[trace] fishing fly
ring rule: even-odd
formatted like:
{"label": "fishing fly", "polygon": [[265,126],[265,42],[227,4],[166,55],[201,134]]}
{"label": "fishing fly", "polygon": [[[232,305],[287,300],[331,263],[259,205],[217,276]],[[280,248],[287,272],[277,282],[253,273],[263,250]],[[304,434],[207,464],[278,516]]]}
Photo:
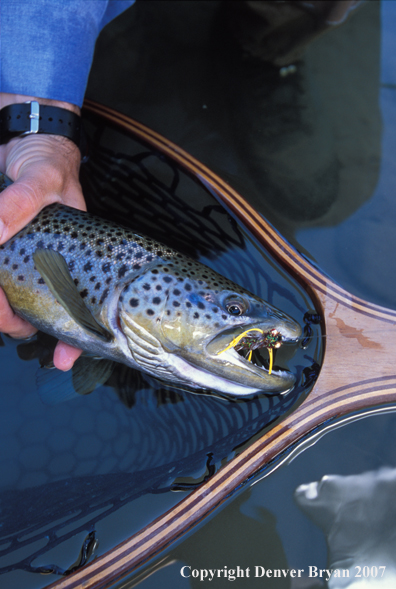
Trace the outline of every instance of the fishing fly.
{"label": "fishing fly", "polygon": [[[282,337],[278,330],[272,329],[266,332],[258,328],[252,328],[243,332],[233,339],[229,345],[217,354],[220,354],[232,348],[233,348],[237,351],[242,350],[248,350],[247,360],[251,362],[253,350],[265,347],[269,353],[269,374],[272,374],[273,362],[273,349],[279,348],[282,343]],[[248,335],[255,331],[255,335]]]}

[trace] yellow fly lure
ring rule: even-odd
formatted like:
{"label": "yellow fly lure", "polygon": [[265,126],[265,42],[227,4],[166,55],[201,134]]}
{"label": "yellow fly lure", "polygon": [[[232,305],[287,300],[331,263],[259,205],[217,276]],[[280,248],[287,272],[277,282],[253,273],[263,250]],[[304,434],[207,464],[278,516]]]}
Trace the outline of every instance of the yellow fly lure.
{"label": "yellow fly lure", "polygon": [[[274,329],[266,333],[262,330],[258,328],[252,328],[247,330],[235,337],[229,345],[218,353],[218,355],[232,348],[237,346],[240,341],[248,334],[251,332],[258,332],[264,336],[265,336],[262,341],[264,345],[261,347],[267,347],[269,354],[269,374],[271,374],[273,366],[273,349],[281,347],[281,337],[278,331]],[[251,349],[247,357],[248,361],[251,361],[253,349]]]}

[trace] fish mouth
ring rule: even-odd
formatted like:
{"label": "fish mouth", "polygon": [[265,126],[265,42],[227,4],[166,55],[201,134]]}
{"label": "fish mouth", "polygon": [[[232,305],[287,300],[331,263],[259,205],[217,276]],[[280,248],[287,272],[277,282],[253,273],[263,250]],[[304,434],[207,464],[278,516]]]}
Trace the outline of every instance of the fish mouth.
{"label": "fish mouth", "polygon": [[291,390],[296,380],[294,375],[287,370],[272,366],[272,350],[279,347],[284,343],[292,344],[297,342],[301,334],[301,328],[296,324],[292,325],[293,329],[286,329],[279,327],[270,328],[259,323],[251,325],[246,330],[246,325],[236,329],[227,330],[217,335],[209,341],[206,347],[206,351],[212,363],[212,370],[218,375],[230,381],[237,382],[249,388],[255,388],[258,392],[279,393],[285,393]]}

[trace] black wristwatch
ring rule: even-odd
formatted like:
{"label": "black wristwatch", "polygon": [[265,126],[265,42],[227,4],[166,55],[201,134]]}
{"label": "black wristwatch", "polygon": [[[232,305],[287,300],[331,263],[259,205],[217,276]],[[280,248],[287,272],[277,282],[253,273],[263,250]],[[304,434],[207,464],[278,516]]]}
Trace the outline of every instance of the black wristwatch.
{"label": "black wristwatch", "polygon": [[71,140],[80,148],[81,142],[81,117],[69,110],[49,105],[42,105],[35,101],[21,103],[15,103],[7,106],[0,110],[0,144],[6,143],[11,139],[15,137],[23,137],[37,133],[58,135],[66,137]]}

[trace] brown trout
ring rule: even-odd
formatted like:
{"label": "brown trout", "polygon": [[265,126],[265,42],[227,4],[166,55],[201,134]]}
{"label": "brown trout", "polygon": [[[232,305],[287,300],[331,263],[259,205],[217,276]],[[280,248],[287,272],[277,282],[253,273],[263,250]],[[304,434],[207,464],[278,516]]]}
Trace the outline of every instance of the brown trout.
{"label": "brown trout", "polygon": [[[241,356],[230,344],[245,331],[254,328],[263,332],[255,347],[265,344],[266,334],[275,331],[280,342],[296,341],[301,334],[301,327],[292,318],[205,266],[149,238],[137,234],[128,229],[86,213],[58,204],[47,207],[26,227],[0,248],[0,282],[14,311],[39,329],[87,352],[122,363],[174,384],[200,390],[211,390],[232,396],[242,396],[257,393],[282,393],[291,389],[296,381],[294,375],[288,371],[275,369],[271,372]],[[239,348],[247,341],[251,342],[251,338],[240,339]]]}

